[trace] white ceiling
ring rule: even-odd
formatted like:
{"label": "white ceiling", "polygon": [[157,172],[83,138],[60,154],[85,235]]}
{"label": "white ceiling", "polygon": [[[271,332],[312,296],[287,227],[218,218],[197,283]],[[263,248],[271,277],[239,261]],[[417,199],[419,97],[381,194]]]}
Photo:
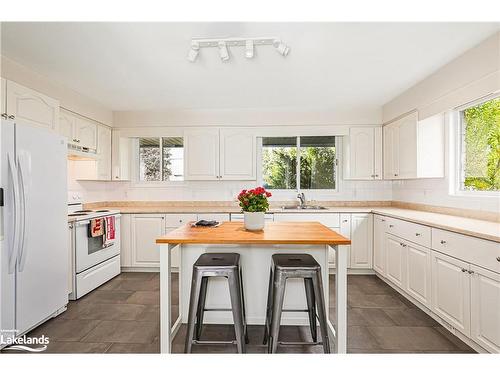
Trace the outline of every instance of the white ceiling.
{"label": "white ceiling", "polygon": [[[95,99],[113,110],[226,109],[249,108],[320,108],[324,110],[354,111],[378,108],[440,67],[500,29],[499,23],[2,23],[2,54],[76,91]],[[257,47],[255,59],[246,60],[243,48],[232,48],[229,63],[221,63],[216,49],[202,49],[197,63],[190,63],[186,59],[191,37],[230,37],[280,37],[291,46],[291,53],[285,58],[278,54],[272,46]]]}

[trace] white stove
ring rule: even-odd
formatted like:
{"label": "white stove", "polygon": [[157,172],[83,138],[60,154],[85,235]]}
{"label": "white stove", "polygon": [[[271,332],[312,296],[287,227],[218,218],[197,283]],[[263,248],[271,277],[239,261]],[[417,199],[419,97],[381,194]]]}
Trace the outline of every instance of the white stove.
{"label": "white stove", "polygon": [[[71,218],[70,225],[74,231],[74,252],[72,257],[73,281],[74,288],[70,298],[74,300],[79,298],[116,276],[120,273],[120,213],[116,210],[109,210],[105,209],[95,210],[83,209],[82,202],[73,202],[68,204],[68,218]],[[93,220],[102,218],[101,222],[105,229],[103,235],[96,236],[92,236],[90,228]]]}

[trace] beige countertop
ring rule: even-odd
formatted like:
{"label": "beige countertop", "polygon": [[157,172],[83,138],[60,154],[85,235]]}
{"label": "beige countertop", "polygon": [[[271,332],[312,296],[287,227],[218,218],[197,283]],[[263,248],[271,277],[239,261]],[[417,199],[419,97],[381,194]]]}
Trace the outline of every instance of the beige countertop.
{"label": "beige countertop", "polygon": [[[497,242],[500,242],[500,223],[492,221],[480,220],[453,215],[430,212],[421,210],[400,208],[381,204],[382,205],[357,205],[349,206],[345,205],[331,206],[324,210],[284,210],[279,207],[271,207],[269,213],[326,213],[330,212],[341,213],[374,213],[409,221],[424,225],[455,232]],[[196,205],[190,202],[184,204],[177,202],[174,204],[151,204],[154,202],[136,203],[125,203],[122,205],[115,203],[108,205],[104,201],[102,204],[96,203],[88,205],[88,208],[97,209],[108,209],[119,210],[122,214],[156,213],[241,213],[240,209],[237,205],[205,204]],[[324,202],[316,202],[321,205]]]}

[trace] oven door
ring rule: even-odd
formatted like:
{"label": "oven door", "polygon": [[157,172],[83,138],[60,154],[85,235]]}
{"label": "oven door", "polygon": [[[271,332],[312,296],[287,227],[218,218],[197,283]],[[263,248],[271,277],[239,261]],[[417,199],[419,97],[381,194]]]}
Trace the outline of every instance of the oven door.
{"label": "oven door", "polygon": [[79,273],[90,268],[115,256],[120,254],[120,215],[113,215],[115,218],[115,240],[107,241],[105,246],[103,242],[103,236],[95,237],[88,237],[88,226],[91,224],[89,220],[76,222],[75,244],[76,262],[76,273]]}

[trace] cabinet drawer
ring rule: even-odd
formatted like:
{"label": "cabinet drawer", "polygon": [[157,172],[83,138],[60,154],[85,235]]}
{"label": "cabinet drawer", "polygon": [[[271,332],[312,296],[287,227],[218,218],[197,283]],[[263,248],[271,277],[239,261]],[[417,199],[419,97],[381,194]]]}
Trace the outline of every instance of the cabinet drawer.
{"label": "cabinet drawer", "polygon": [[336,213],[280,213],[274,215],[275,221],[282,221],[280,222],[289,221],[316,221],[328,227],[340,227],[340,214]]}
{"label": "cabinet drawer", "polygon": [[386,219],[387,224],[386,228],[387,232],[394,235],[426,247],[430,248],[431,244],[431,228],[426,226],[406,221],[388,217]]}
{"label": "cabinet drawer", "polygon": [[196,221],[197,219],[197,214],[166,214],[165,217],[165,227],[178,227],[187,223],[191,221]]}
{"label": "cabinet drawer", "polygon": [[493,271],[500,273],[500,244],[495,242],[438,229],[432,228],[432,249],[448,255]]}

